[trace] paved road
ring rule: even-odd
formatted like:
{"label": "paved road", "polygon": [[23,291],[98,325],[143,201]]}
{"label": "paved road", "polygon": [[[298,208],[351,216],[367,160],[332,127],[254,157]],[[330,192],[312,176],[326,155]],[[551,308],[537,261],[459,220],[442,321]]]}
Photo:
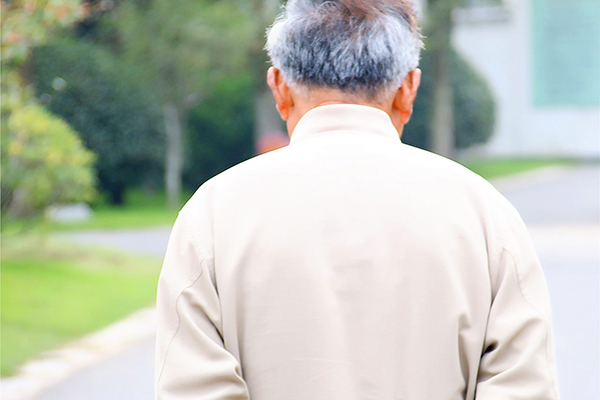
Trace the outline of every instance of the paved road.
{"label": "paved road", "polygon": [[96,365],[77,372],[66,380],[48,389],[35,398],[36,400],[154,400],[153,379],[154,357],[154,337],[151,337],[125,352]]}
{"label": "paved road", "polygon": [[[544,268],[551,293],[559,370],[559,378],[563,400],[600,400],[599,387],[600,364],[599,355],[600,328],[599,323],[600,233],[598,227],[600,220],[600,169],[598,164],[568,171],[549,174],[531,179],[504,181],[498,184],[499,188],[520,211],[529,228]],[[153,343],[150,339],[125,353],[75,374],[65,381],[39,395],[35,400],[152,400]],[[91,241],[134,251],[160,255],[165,251],[168,228],[150,231],[103,234],[94,233],[79,236],[78,241]]]}
{"label": "paved road", "polygon": [[164,257],[171,228],[169,227],[159,227],[159,228],[107,231],[95,231],[79,232],[75,234],[71,233],[60,234],[61,237],[65,237],[75,242],[88,245],[91,244],[104,247],[108,247],[140,254],[155,255],[160,257]]}

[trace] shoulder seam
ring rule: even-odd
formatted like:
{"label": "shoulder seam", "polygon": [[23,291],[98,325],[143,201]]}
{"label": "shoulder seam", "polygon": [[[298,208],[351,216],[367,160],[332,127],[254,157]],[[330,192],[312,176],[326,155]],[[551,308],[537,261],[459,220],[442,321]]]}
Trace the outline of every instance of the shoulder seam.
{"label": "shoulder seam", "polygon": [[211,253],[206,250],[202,245],[199,237],[189,222],[188,219],[184,217],[181,213],[190,214],[192,213],[184,208],[180,211],[179,216],[183,217],[181,222],[183,223],[187,232],[192,239],[191,244],[195,250],[200,260],[208,259],[212,258]]}

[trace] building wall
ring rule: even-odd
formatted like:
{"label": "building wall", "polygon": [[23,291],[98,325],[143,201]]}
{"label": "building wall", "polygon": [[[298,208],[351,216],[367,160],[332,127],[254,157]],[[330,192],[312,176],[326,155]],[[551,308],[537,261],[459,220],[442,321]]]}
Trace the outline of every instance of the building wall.
{"label": "building wall", "polygon": [[[485,156],[550,156],[592,158],[600,158],[600,70],[596,67],[598,63],[598,20],[595,15],[583,15],[585,22],[593,24],[585,29],[586,37],[566,37],[561,46],[554,47],[554,35],[568,35],[578,31],[574,29],[560,32],[557,27],[539,20],[541,11],[549,0],[515,0],[505,2],[505,8],[459,10],[455,14],[455,27],[452,40],[455,47],[488,81],[495,97],[497,108],[497,120],[493,139],[479,150]],[[578,44],[583,40],[590,40],[579,50],[573,50],[568,41],[576,39]],[[577,78],[585,75],[585,87],[575,87]],[[560,20],[573,27],[582,22]],[[589,5],[589,0],[578,0]],[[592,14],[597,10],[592,4]],[[572,5],[576,0],[568,0]]]}

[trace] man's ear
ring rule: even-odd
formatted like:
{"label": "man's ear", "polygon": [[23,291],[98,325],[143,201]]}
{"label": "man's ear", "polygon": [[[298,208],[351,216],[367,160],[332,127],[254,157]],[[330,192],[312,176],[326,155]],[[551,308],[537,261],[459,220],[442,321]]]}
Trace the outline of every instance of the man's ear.
{"label": "man's ear", "polygon": [[274,67],[270,67],[267,73],[267,83],[272,91],[276,104],[278,112],[283,120],[287,121],[289,117],[290,108],[295,104],[289,88],[283,77],[280,70]]}
{"label": "man's ear", "polygon": [[412,110],[413,106],[421,80],[421,70],[417,68],[409,72],[403,81],[394,98],[392,106],[393,112],[392,119],[397,128],[404,125],[409,121],[412,114]]}

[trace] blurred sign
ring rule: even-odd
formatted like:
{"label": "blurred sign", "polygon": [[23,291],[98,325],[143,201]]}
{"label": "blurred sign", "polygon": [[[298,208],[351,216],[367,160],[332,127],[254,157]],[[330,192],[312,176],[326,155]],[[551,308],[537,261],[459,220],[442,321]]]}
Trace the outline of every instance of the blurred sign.
{"label": "blurred sign", "polygon": [[587,105],[600,104],[600,0],[532,0],[533,36],[533,100],[535,105]]}

